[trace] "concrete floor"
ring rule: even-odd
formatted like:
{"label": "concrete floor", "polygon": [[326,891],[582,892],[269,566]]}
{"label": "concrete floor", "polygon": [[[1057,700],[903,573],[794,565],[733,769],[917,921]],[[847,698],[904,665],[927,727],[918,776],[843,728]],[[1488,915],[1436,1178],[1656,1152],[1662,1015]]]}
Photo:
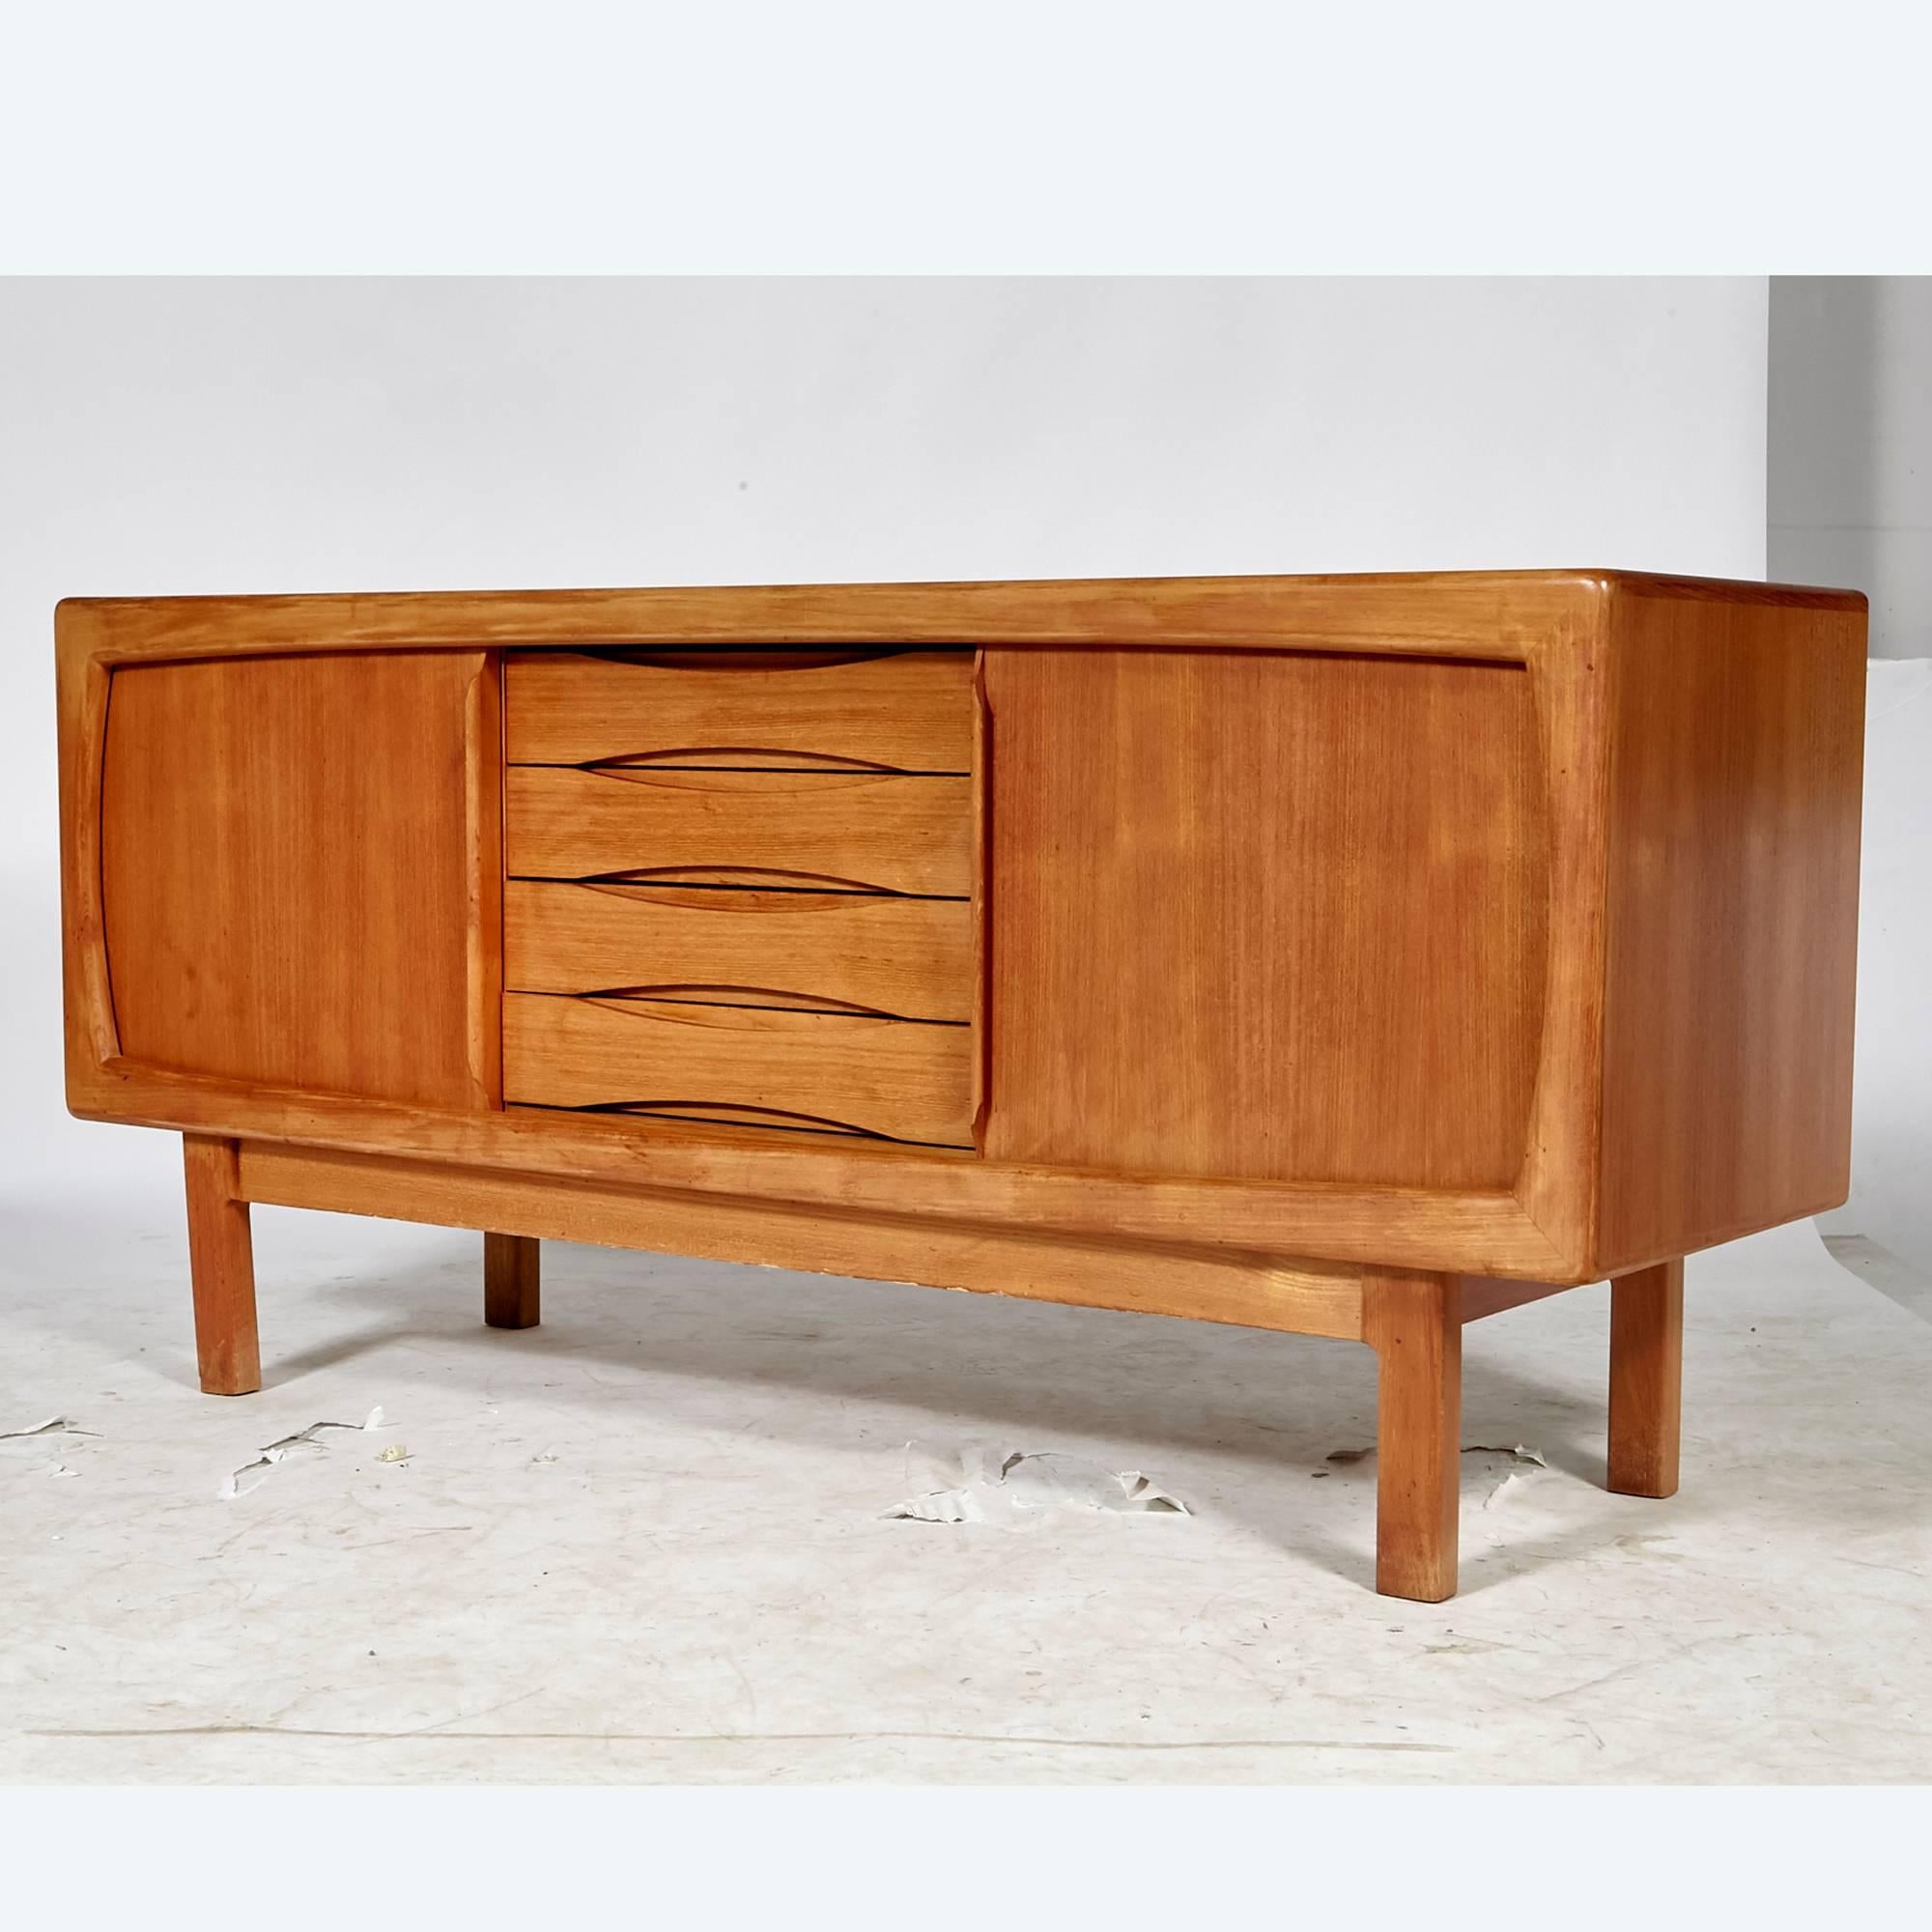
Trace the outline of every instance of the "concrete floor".
{"label": "concrete floor", "polygon": [[[546,1325],[518,1335],[483,1329],[475,1238],[319,1215],[256,1210],[267,1392],[224,1402],[195,1392],[183,1229],[172,1201],[101,1212],[54,1200],[5,1212],[0,1433],[63,1415],[79,1431],[0,1440],[0,1781],[1870,1781],[1932,1777],[1932,1326],[1832,1261],[1807,1224],[1691,1263],[1683,1493],[1664,1504],[1608,1495],[1600,1488],[1607,1292],[1588,1289],[1479,1323],[1465,1354],[1465,1455],[1463,1595],[1431,1608],[1371,1593],[1374,1459],[1327,1461],[1373,1442],[1373,1360],[1350,1345],[588,1249],[546,1248]],[[1060,1450],[1144,1471],[1189,1505],[1191,1516],[1055,1513],[949,1527],[882,1515],[931,1481],[921,1452]],[[219,1493],[260,1448],[320,1420],[358,1422],[380,1403],[376,1432],[331,1432]]]}

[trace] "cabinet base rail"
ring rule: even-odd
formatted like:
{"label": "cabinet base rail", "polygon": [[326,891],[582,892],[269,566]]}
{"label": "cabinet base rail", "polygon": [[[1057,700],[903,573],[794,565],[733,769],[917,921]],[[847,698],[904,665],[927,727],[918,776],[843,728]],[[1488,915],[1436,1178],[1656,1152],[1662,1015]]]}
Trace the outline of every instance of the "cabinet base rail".
{"label": "cabinet base rail", "polygon": [[[484,1231],[484,1319],[491,1327],[526,1328],[540,1321],[539,1241],[560,1239],[1202,1320],[1368,1343],[1378,1358],[1377,1591],[1391,1597],[1436,1603],[1456,1594],[1460,1502],[1462,1330],[1466,1323],[1563,1290],[1551,1285],[939,1222],[913,1216],[836,1213],[785,1204],[641,1190],[191,1134],[184,1136],[194,1317],[201,1385],[209,1394],[246,1395],[262,1388],[248,1209],[253,1203],[347,1212]],[[1606,1488],[1630,1495],[1667,1497],[1678,1488],[1684,1264],[1676,1258],[1618,1278],[1611,1285]]]}

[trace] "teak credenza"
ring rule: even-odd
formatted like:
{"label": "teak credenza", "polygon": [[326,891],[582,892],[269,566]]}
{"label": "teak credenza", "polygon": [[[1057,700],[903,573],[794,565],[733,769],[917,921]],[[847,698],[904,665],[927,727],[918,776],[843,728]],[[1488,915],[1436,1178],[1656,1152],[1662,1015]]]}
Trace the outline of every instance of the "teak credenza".
{"label": "teak credenza", "polygon": [[567,1238],[1365,1340],[1379,1356],[1378,1588],[1431,1601],[1456,1588],[1462,1325],[1565,1287],[1611,1278],[1608,1486],[1662,1497],[1677,1486],[1683,1255],[1839,1203],[1847,1196],[1866,604],[1854,592],[1573,571],[1454,575],[65,601],[57,611],[69,1105],[79,1116],[182,1131],[201,1385],[230,1395],[260,1387],[248,1203],[334,1209],[485,1230],[485,1320],[536,1322],[539,1238]]}

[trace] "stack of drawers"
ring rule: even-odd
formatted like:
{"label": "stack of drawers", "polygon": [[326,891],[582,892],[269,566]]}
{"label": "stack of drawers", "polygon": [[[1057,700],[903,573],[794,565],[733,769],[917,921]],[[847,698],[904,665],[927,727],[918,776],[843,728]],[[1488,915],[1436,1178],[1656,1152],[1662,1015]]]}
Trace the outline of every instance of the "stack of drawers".
{"label": "stack of drawers", "polygon": [[515,653],[506,664],[504,1097],[507,1104],[598,1110],[961,1147],[973,1145],[973,654],[966,649],[889,653]]}

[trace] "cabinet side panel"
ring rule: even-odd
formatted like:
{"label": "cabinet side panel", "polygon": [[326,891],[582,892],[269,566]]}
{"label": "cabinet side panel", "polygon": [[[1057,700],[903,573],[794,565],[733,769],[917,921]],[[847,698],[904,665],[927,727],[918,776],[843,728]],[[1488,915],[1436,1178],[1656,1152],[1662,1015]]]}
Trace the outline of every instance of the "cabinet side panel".
{"label": "cabinet side panel", "polygon": [[1863,611],[1699,599],[1620,589],[1611,618],[1615,687],[1607,885],[1602,1185],[1598,1260],[1607,1269],[1649,1264],[1841,1203],[1848,1191],[1865,650]]}
{"label": "cabinet side panel", "polygon": [[992,738],[988,1156],[1144,1174],[1453,1188],[1510,1187],[1523,1162],[1545,999],[1548,881],[1548,807],[1529,675],[1520,665],[1314,654],[992,649],[984,655]]}
{"label": "cabinet side panel", "polygon": [[495,673],[480,652],[213,659],[117,668],[111,683],[102,792],[102,892],[109,976],[122,1053],[134,1061],[228,1079],[445,1107],[489,1105],[498,1025],[493,961],[501,948],[496,829],[499,764],[494,701],[478,702],[476,687]]}

